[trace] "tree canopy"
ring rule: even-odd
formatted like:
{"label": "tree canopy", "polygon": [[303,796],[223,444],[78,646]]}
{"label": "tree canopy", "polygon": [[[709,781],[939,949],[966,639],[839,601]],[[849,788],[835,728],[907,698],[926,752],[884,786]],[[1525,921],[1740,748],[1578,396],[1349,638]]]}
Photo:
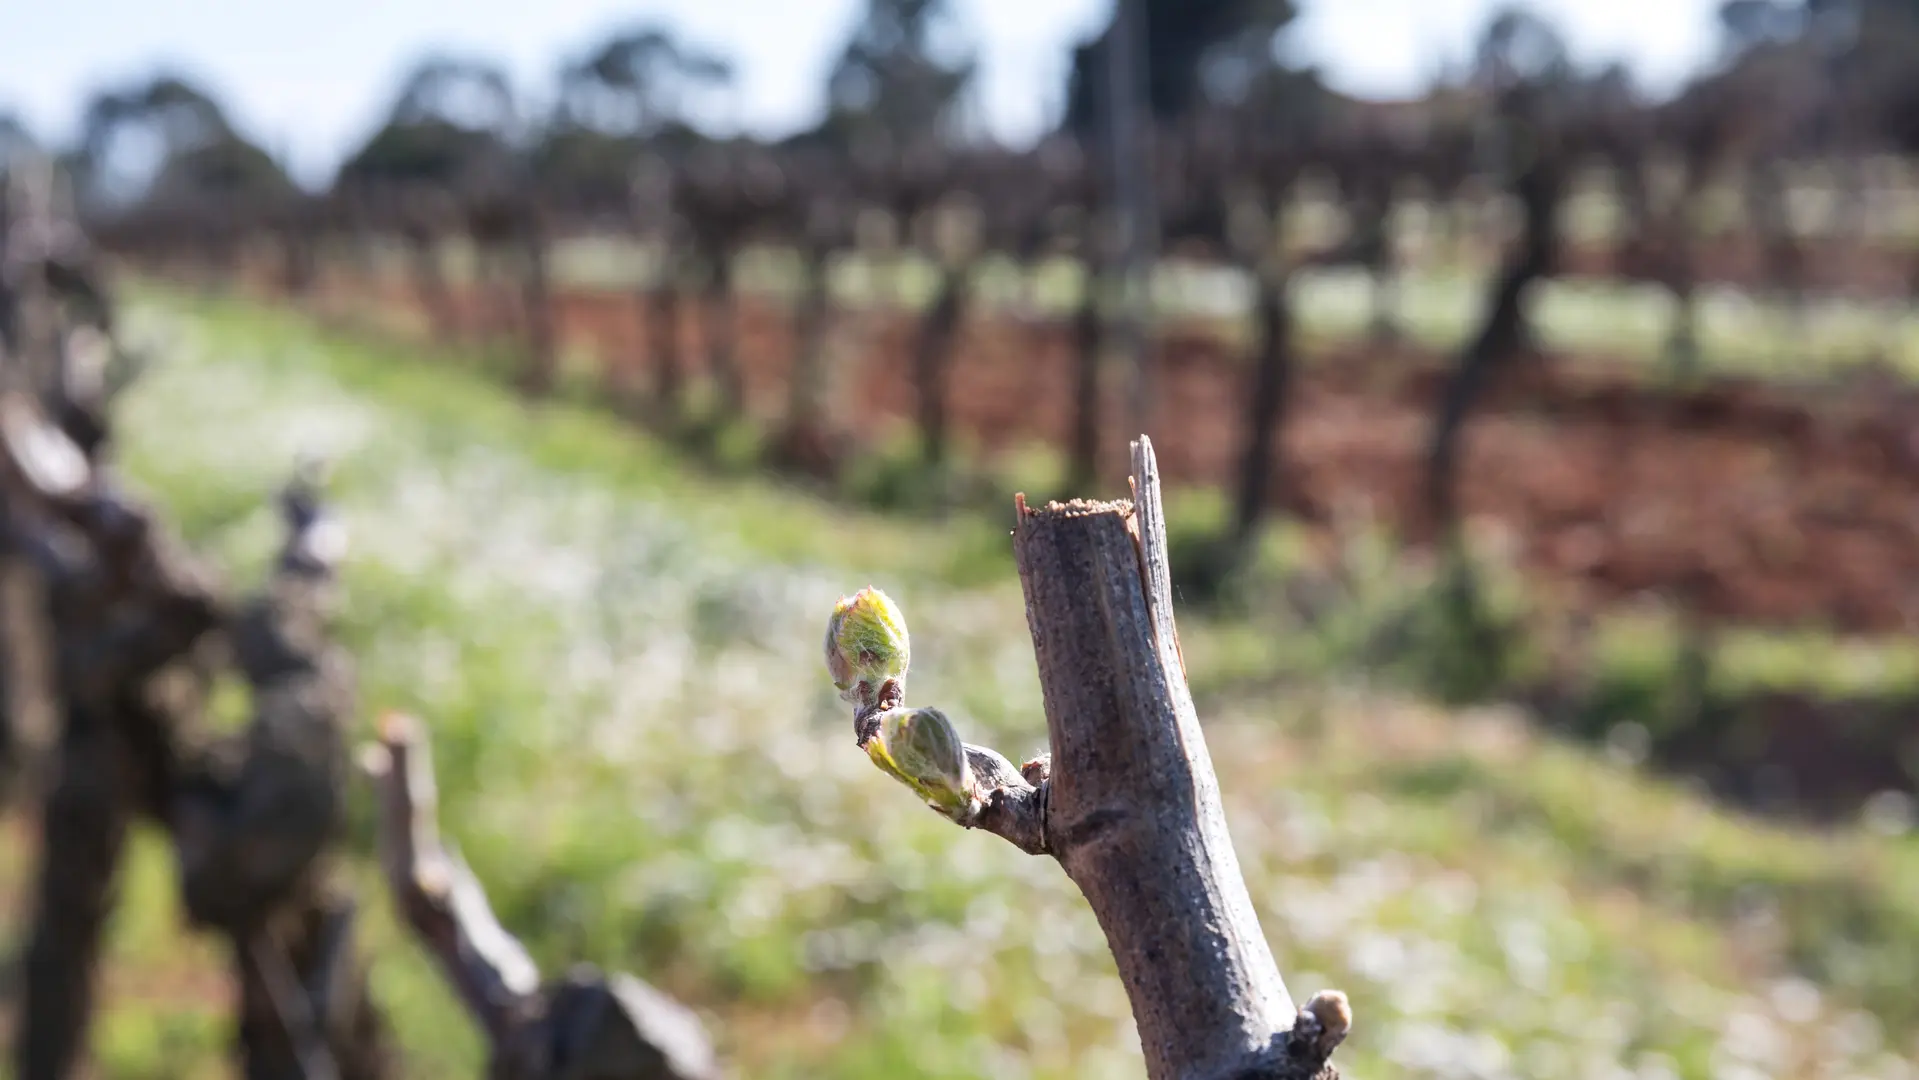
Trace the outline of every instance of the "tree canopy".
{"label": "tree canopy", "polygon": [[869,0],[865,11],[831,70],[827,82],[827,113],[810,138],[845,145],[876,142],[894,148],[930,141],[946,141],[957,135],[962,103],[978,66],[970,47],[955,42],[957,34],[948,0]]}
{"label": "tree canopy", "polygon": [[678,154],[705,138],[688,120],[688,105],[700,95],[729,87],[735,75],[731,61],[715,52],[681,41],[669,30],[651,23],[618,30],[559,69],[557,103],[533,150],[533,170],[542,183],[585,205],[612,206],[625,201],[636,168],[648,150]]}
{"label": "tree canopy", "polygon": [[494,63],[474,57],[438,54],[423,59],[404,79],[383,123],[341,166],[334,187],[348,190],[423,185],[441,188],[482,186],[504,180],[511,169],[520,118],[513,89],[503,70]]}
{"label": "tree canopy", "polygon": [[[1143,0],[1146,82],[1146,99],[1155,118],[1168,120],[1187,115],[1205,104],[1239,104],[1282,68],[1275,51],[1277,37],[1297,14],[1292,0]],[[1107,54],[1114,31],[1110,23],[1098,36],[1075,47],[1068,77],[1065,127],[1083,134],[1100,130],[1107,83]]]}
{"label": "tree canopy", "polygon": [[298,190],[283,168],[267,151],[240,133],[211,91],[179,73],[163,71],[146,78],[95,92],[84,109],[79,143],[65,159],[81,197],[91,203],[125,207],[160,200],[176,205],[232,205],[237,199],[258,202],[286,198]]}

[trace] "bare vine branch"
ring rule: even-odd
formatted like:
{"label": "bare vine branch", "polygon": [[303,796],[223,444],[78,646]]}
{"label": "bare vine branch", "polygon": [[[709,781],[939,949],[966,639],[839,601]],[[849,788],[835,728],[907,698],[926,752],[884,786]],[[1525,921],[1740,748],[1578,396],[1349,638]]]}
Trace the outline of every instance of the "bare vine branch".
{"label": "bare vine branch", "polygon": [[701,1022],[690,1010],[636,978],[623,974],[604,975],[589,965],[578,965],[558,979],[541,986],[538,970],[520,942],[497,922],[483,887],[460,856],[439,839],[436,788],[424,728],[414,717],[391,713],[382,721],[381,742],[365,755],[365,766],[380,788],[380,858],[388,883],[407,921],[487,1035],[491,1047],[490,1080],[717,1080],[721,1072]]}
{"label": "bare vine branch", "polygon": [[1040,674],[1051,753],[1017,768],[993,750],[962,743],[939,710],[904,706],[910,651],[903,618],[887,596],[871,588],[841,601],[828,630],[827,663],[844,695],[855,704],[856,741],[879,766],[957,824],[994,832],[1028,853],[1053,855],[1086,897],[1104,930],[1132,1005],[1152,1080],[1332,1080],[1331,1054],[1352,1027],[1345,995],[1325,990],[1296,1011],[1250,901],[1227,830],[1218,785],[1191,698],[1173,614],[1159,473],[1149,440],[1133,443],[1134,502],[1074,502],[1031,509],[1020,497],[1014,543]]}

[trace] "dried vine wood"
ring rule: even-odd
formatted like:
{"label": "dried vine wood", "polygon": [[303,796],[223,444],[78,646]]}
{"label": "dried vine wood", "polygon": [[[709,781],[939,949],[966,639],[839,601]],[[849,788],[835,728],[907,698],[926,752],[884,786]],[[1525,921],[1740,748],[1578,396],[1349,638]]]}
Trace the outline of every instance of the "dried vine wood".
{"label": "dried vine wood", "polygon": [[[323,858],[338,832],[345,776],[343,727],[353,712],[353,674],[325,628],[339,533],[304,477],[282,499],[289,535],[278,568],[259,599],[234,606],[170,535],[159,515],[118,489],[105,462],[110,400],[128,376],[128,355],[113,341],[110,305],[83,237],[39,208],[7,222],[1,307],[42,330],[0,349],[0,512],[8,567],[32,586],[9,614],[6,638],[9,728],[24,733],[27,705],[41,704],[54,731],[18,740],[26,758],[45,757],[50,782],[40,817],[42,850],[13,1057],[20,1080],[60,1080],[78,1069],[92,1015],[102,933],[113,904],[113,882],[131,820],[143,816],[171,832],[188,916],[223,933],[232,947],[239,991],[235,1052],[247,1080],[376,1080],[388,1071],[385,1039],[352,948],[353,903]],[[224,639],[252,693],[255,716],[242,734],[207,747],[195,737]]]}
{"label": "dried vine wood", "polygon": [[348,770],[347,740],[357,701],[353,665],[328,632],[344,535],[320,502],[316,476],[307,470],[282,494],[281,507],[288,533],[268,586],[231,619],[226,635],[236,664],[250,689],[255,713],[245,730],[191,755],[174,797],[172,824],[186,908],[194,923],[218,929],[228,940],[240,989],[239,1052],[247,1077],[263,1080],[377,1080],[392,1073],[394,1061],[386,1024],[370,999],[364,963],[354,950],[355,901],[330,857],[342,831]]}
{"label": "dried vine wood", "polygon": [[416,937],[428,949],[486,1037],[490,1047],[489,1080],[717,1080],[721,1074],[704,1028],[693,1012],[635,977],[579,965],[546,984],[523,946],[497,922],[483,887],[461,857],[439,839],[436,787],[424,727],[412,717],[394,714],[383,721],[381,742],[367,755],[366,766],[380,787],[380,857],[391,893]]}

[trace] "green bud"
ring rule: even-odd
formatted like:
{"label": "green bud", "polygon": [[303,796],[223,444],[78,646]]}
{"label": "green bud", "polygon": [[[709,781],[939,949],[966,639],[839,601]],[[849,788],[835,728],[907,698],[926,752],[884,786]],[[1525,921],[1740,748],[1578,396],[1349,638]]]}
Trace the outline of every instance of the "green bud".
{"label": "green bud", "polygon": [[891,709],[882,716],[879,736],[866,742],[866,750],[875,764],[919,794],[928,804],[958,822],[967,819],[976,807],[973,778],[964,746],[951,722],[939,711],[933,708]]}
{"label": "green bud", "polygon": [[868,587],[838,602],[830,619],[825,642],[826,663],[834,682],[844,699],[870,705],[878,696],[879,689],[888,681],[903,682],[910,660],[909,638],[903,616],[892,600],[876,588]]}

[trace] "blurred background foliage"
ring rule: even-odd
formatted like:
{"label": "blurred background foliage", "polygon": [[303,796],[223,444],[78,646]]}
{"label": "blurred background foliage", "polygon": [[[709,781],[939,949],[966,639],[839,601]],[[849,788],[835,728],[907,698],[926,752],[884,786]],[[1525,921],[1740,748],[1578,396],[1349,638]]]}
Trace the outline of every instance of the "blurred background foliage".
{"label": "blurred background foliage", "polygon": [[[1253,897],[1295,995],[1344,987],[1360,1020],[1341,1065],[1353,1077],[1919,1076],[1919,643],[1915,643],[1919,196],[1913,165],[1919,10],[1897,0],[1732,0],[1719,8],[1719,52],[1679,88],[1654,95],[1624,65],[1587,63],[1540,9],[1489,9],[1476,45],[1408,101],[1343,95],[1288,39],[1303,1],[1139,2],[1130,85],[1108,22],[1064,55],[1057,117],[1035,146],[994,144],[974,116],[981,58],[960,3],[870,0],[828,68],[817,122],[775,140],[711,132],[696,118],[740,73],[723,48],[641,19],[556,62],[550,87],[521,86],[485,54],[449,50],[422,57],[324,185],[298,178],[185,68],[135,77],[92,96],[70,141],[0,123],[0,153],[19,171],[50,155],[87,227],[120,263],[132,334],[161,358],[126,398],[120,454],[132,479],[237,579],[265,561],[277,534],[262,499],[300,451],[330,453],[353,543],[344,634],[361,667],[366,709],[407,708],[431,725],[448,830],[543,967],[583,958],[636,972],[705,1011],[742,1077],[1114,1077],[1140,1072],[1132,1021],[1096,923],[1057,867],[941,823],[861,759],[816,652],[834,598],[871,582],[902,601],[915,632],[914,695],[1013,756],[1042,744],[1045,730],[1007,533],[1011,495],[1122,495],[1121,449],[1140,420],[1169,473],[1184,652]],[[94,1052],[108,1077],[221,1075],[227,989],[209,945],[181,934],[164,850],[148,837],[126,879]],[[480,1040],[383,904],[372,905],[375,990],[393,1013],[412,1077],[476,1075]],[[0,846],[0,898],[20,925],[32,834],[16,813]],[[354,845],[372,894],[370,807],[359,806]],[[1112,136],[1132,124],[1138,153],[1115,163]]]}

